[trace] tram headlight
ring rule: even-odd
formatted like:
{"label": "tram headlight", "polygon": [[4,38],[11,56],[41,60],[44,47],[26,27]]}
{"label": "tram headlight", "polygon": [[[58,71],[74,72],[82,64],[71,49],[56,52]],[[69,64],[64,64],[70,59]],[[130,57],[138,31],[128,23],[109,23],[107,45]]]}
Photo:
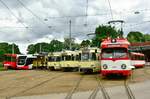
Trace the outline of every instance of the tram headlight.
{"label": "tram headlight", "polygon": [[107,69],[108,67],[105,63],[103,66],[104,69]]}
{"label": "tram headlight", "polygon": [[126,67],[126,64],[122,64],[121,67],[122,69],[126,69],[127,65]]}

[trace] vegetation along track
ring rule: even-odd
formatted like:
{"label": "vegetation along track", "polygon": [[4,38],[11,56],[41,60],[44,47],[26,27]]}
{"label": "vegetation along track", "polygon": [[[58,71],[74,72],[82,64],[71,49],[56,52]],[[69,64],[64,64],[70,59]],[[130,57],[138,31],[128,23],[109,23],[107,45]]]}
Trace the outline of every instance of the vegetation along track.
{"label": "vegetation along track", "polygon": [[76,82],[74,87],[72,89],[67,95],[65,98],[66,99],[72,99],[72,97],[76,90],[79,86],[79,85],[82,80],[84,76],[85,75],[81,75],[79,79],[80,80],[76,80],[78,81]]}
{"label": "vegetation along track", "polygon": [[21,91],[11,96],[5,98],[7,99],[11,99],[11,97],[15,97],[20,94],[22,94],[30,90],[35,88],[48,82],[58,78],[64,75],[66,73],[61,73],[61,74],[51,77],[48,79],[37,84],[31,87]]}

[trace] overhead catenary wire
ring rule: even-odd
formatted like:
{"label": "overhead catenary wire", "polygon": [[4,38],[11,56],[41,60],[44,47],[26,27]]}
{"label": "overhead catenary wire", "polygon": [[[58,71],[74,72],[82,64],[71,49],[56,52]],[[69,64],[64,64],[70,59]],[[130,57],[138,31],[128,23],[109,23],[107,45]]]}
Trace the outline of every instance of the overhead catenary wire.
{"label": "overhead catenary wire", "polygon": [[23,23],[18,20],[20,20],[12,11],[7,5],[8,4],[4,4],[6,3],[2,0],[0,0],[0,1],[8,10],[17,20],[19,22],[26,28],[28,27]]}
{"label": "overhead catenary wire", "polygon": [[[18,20],[20,20],[12,11],[3,0],[0,0],[0,1],[8,10],[17,20],[18,22],[22,24],[24,28],[28,30],[30,28],[27,26],[23,23]],[[34,31],[30,29],[31,32],[34,33],[36,33]]]}
{"label": "overhead catenary wire", "polygon": [[43,20],[32,11],[32,10],[25,6],[23,2],[19,0],[16,0],[28,11],[35,17],[44,24],[49,28],[51,27],[49,26],[47,26],[49,25],[45,23],[44,20]]}
{"label": "overhead catenary wire", "polygon": [[108,0],[109,8],[110,8],[110,12],[112,20],[113,20],[113,14],[111,5],[110,0]]}

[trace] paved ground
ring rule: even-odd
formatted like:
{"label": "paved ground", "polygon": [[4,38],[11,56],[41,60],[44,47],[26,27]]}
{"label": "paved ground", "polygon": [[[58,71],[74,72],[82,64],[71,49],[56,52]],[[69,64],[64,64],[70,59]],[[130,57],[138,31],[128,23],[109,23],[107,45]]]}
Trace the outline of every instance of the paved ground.
{"label": "paved ground", "polygon": [[[12,70],[10,71],[4,71],[0,72],[0,98],[4,99],[8,98],[15,99],[32,99],[34,98],[39,99],[43,98],[44,99],[65,99],[66,95],[73,89],[80,79],[80,82],[78,86],[75,90],[75,94],[72,95],[73,99],[87,99],[89,96],[97,86],[98,82],[95,77],[99,74],[93,74],[85,75],[75,72],[62,72],[58,71],[52,72],[54,71],[31,70],[23,71],[25,70],[20,70],[14,71],[16,70]],[[135,95],[136,99],[149,99],[150,95],[150,75],[150,68],[148,67],[144,68],[136,69],[133,74],[133,79],[129,78],[129,82],[131,90],[132,90],[134,95]],[[123,84],[124,78],[116,77],[118,78],[104,78],[100,76],[99,77],[99,78],[102,82],[108,93],[111,98],[112,99],[126,99],[128,98],[125,91],[124,87],[122,86]],[[97,94],[96,99],[101,98],[99,99],[103,99],[102,96],[102,92],[99,90]]]}

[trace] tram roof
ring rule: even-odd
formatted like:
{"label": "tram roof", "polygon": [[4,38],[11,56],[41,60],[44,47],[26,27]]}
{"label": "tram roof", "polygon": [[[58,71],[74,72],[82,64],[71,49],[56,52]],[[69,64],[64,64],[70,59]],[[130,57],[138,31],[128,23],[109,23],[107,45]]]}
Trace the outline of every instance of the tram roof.
{"label": "tram roof", "polygon": [[105,38],[101,44],[101,47],[104,48],[110,48],[119,47],[123,47],[128,48],[130,44],[127,39],[123,38],[114,38],[116,39],[107,38],[106,40]]}
{"label": "tram roof", "polygon": [[145,55],[142,53],[131,52],[132,55],[136,55],[143,56]]}

